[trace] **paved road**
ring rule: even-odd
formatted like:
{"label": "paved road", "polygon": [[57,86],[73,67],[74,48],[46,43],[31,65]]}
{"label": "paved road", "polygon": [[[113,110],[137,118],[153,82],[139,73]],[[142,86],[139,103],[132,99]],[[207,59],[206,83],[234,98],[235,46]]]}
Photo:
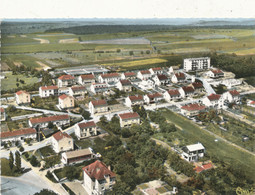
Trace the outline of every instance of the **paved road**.
{"label": "paved road", "polygon": [[201,80],[203,83],[203,85],[207,93],[207,95],[216,94],[216,93],[209,83],[208,84],[207,80],[200,77],[197,77],[197,79]]}
{"label": "paved road", "polygon": [[18,116],[12,117],[11,118],[12,121],[24,119],[29,118],[38,117],[42,115],[42,113],[33,113],[35,114],[30,114]]}

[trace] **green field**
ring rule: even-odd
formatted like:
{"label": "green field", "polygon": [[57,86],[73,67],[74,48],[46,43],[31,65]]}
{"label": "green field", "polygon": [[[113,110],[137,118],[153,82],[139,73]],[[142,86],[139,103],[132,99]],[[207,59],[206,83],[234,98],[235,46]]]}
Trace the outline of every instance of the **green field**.
{"label": "green field", "polygon": [[163,109],[162,112],[168,121],[169,120],[183,129],[183,131],[179,131],[181,135],[184,139],[187,139],[190,144],[194,144],[195,143],[200,142],[205,146],[206,150],[209,155],[215,156],[221,160],[222,160],[231,164],[235,164],[237,166],[253,179],[255,182],[255,174],[254,176],[255,168],[254,164],[255,160],[255,157],[230,145],[220,140],[217,142],[215,142],[215,137],[204,131],[187,119],[168,110]]}
{"label": "green field", "polygon": [[[16,166],[13,167],[13,169],[10,169],[9,162],[9,160],[5,158],[1,158],[1,175],[6,176],[13,176],[17,177],[23,174],[21,173],[16,172]],[[16,155],[14,154],[13,154],[14,156]]]}

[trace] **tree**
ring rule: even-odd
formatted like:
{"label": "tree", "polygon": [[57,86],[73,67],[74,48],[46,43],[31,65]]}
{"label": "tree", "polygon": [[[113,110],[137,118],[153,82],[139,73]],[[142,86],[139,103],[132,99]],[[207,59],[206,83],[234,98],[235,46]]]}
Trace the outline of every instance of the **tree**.
{"label": "tree", "polygon": [[24,151],[24,147],[22,145],[19,149],[20,152],[23,152]]}
{"label": "tree", "polygon": [[19,87],[19,83],[16,83],[16,86]]}
{"label": "tree", "polygon": [[10,150],[9,157],[9,166],[11,170],[12,170],[12,169],[14,165],[14,161],[13,154]]}
{"label": "tree", "polygon": [[41,191],[34,194],[35,195],[58,195],[58,194],[52,191],[47,189],[45,189],[41,190]]}
{"label": "tree", "polygon": [[82,108],[80,109],[82,109],[81,113],[84,118],[84,119],[88,120],[92,118],[91,117],[90,112],[87,111]]}
{"label": "tree", "polygon": [[55,126],[54,125],[51,121],[48,123],[48,128],[51,129]]}
{"label": "tree", "polygon": [[21,159],[19,151],[16,151],[15,154],[15,164],[18,172],[21,172]]}
{"label": "tree", "polygon": [[16,112],[16,110],[17,110],[15,106],[11,105],[9,106],[8,106],[7,110],[6,108],[7,113],[10,112]]}
{"label": "tree", "polygon": [[31,165],[35,167],[39,165],[39,161],[37,159],[33,154],[30,160]]}
{"label": "tree", "polygon": [[132,56],[134,55],[134,52],[133,51],[129,51],[129,55]]}
{"label": "tree", "polygon": [[121,52],[121,49],[117,49],[116,52],[119,53]]}
{"label": "tree", "polygon": [[144,53],[142,50],[141,52],[142,56]]}
{"label": "tree", "polygon": [[103,117],[100,117],[100,122],[102,125],[106,125],[107,123],[108,122],[106,117],[105,116],[101,116]]}
{"label": "tree", "polygon": [[146,54],[150,54],[150,50],[146,50]]}

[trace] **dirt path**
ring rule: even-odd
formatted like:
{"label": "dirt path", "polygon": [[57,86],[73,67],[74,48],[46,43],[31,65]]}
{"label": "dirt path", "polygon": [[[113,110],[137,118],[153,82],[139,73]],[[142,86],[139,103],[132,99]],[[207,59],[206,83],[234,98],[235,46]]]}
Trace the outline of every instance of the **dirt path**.
{"label": "dirt path", "polygon": [[51,69],[51,67],[39,61],[36,61],[37,64],[41,66],[41,68],[35,68],[38,70],[42,70],[40,69],[47,70]]}

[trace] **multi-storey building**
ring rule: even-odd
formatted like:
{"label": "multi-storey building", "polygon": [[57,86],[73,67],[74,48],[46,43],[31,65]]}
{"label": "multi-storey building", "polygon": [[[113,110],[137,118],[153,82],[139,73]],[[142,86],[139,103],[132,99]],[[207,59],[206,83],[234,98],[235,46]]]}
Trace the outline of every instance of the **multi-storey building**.
{"label": "multi-storey building", "polygon": [[58,96],[56,95],[58,95],[58,86],[41,86],[39,89],[39,93],[40,97]]}
{"label": "multi-storey building", "polygon": [[206,70],[210,68],[210,58],[208,57],[202,57],[200,58],[192,58],[184,59],[183,67],[186,72],[191,71],[202,70]]}

